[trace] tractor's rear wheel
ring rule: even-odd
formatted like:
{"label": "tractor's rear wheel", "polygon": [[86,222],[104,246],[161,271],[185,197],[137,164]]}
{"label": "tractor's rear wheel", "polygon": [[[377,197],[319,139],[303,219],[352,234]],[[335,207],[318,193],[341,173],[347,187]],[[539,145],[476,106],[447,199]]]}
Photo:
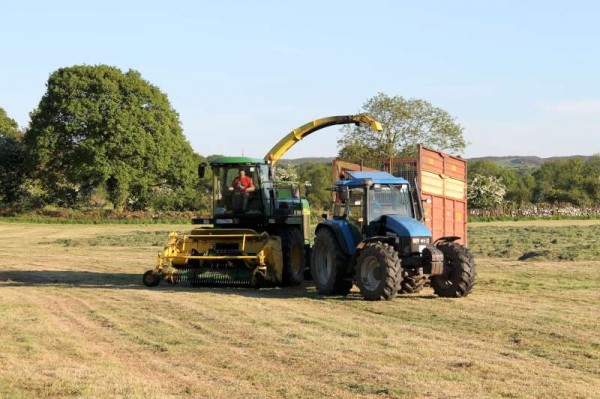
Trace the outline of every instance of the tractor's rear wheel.
{"label": "tractor's rear wheel", "polygon": [[374,242],[367,245],[361,252],[357,260],[356,273],[356,280],[361,293],[366,300],[390,300],[396,296],[400,285],[401,273],[400,260],[397,253],[392,246],[379,242]]}
{"label": "tractor's rear wheel", "polygon": [[283,285],[290,286],[296,286],[302,284],[304,280],[304,276],[306,260],[305,256],[304,239],[299,229],[293,229],[288,231],[283,232],[282,237],[283,263]]}
{"label": "tractor's rear wheel", "polygon": [[144,273],[143,278],[143,284],[148,287],[153,287],[157,286],[160,282],[161,278],[160,274],[155,272],[154,270],[149,270]]}
{"label": "tractor's rear wheel", "polygon": [[345,269],[348,263],[349,259],[342,251],[335,237],[331,231],[327,229],[322,229],[317,232],[312,251],[311,274],[318,292],[323,295],[342,295],[346,296],[350,291],[352,287],[352,281],[346,274]]}
{"label": "tractor's rear wheel", "polygon": [[439,242],[436,246],[444,254],[444,274],[433,276],[431,278],[431,284],[436,294],[441,297],[464,297],[471,293],[475,283],[476,271],[474,259],[469,250],[464,246],[454,242]]}

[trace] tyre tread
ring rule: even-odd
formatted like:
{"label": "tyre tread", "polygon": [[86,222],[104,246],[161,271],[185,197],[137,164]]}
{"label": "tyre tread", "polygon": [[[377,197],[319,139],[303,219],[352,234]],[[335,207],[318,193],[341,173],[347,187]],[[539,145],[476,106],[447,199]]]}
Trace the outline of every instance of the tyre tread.
{"label": "tyre tread", "polygon": [[[436,245],[443,253],[445,258],[452,255],[454,261],[460,263],[460,271],[449,278],[445,275],[435,276],[431,278],[431,284],[436,294],[442,297],[456,297],[454,298],[465,297],[471,293],[475,284],[476,272],[476,266],[473,256],[467,247],[454,242],[441,242]],[[453,284],[448,284],[449,281]]]}
{"label": "tyre tread", "polygon": [[[312,252],[311,273],[319,294],[324,295],[340,295],[347,296],[353,285],[352,280],[347,276],[344,270],[349,261],[349,257],[343,253],[338,243],[336,238],[329,229],[319,229]],[[318,245],[324,245],[331,250],[335,251],[335,258],[334,263],[329,281],[325,284],[321,285],[318,280],[316,268],[318,267],[316,260],[317,252],[314,247]]]}
{"label": "tyre tread", "polygon": [[[358,258],[355,272],[357,283],[365,300],[389,300],[393,298],[397,295],[402,280],[401,273],[401,263],[397,253],[393,246],[386,243],[378,242],[372,242],[365,246]],[[382,256],[385,267],[385,271],[384,284],[380,285],[377,289],[370,291],[364,287],[360,278],[360,267],[366,256],[377,256],[378,253]]]}
{"label": "tyre tread", "polygon": [[[299,229],[292,229],[288,230],[284,230],[281,234],[283,258],[282,283],[283,286],[297,286],[302,284],[304,280],[304,268],[306,261],[304,247],[304,241],[301,233]],[[291,254],[294,241],[302,242],[301,256],[303,267],[302,273],[295,274],[291,266],[292,258]]]}

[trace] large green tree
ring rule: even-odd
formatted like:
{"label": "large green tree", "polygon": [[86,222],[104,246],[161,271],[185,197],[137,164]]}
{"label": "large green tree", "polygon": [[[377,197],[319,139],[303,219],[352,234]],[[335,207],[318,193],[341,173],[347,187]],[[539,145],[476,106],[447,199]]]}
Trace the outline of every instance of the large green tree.
{"label": "large green tree", "polygon": [[85,202],[92,192],[99,188],[106,190],[109,199],[118,210],[129,204],[142,208],[153,188],[160,187],[175,191],[180,187],[189,187],[193,182],[195,172],[194,153],[182,132],[178,115],[169,102],[167,96],[143,78],[138,71],[130,70],[124,73],[119,68],[103,65],[92,66],[83,65],[57,69],[49,78],[46,91],[38,106],[31,114],[31,122],[24,139],[30,157],[29,161],[36,167],[38,177],[52,198],[67,205],[73,205]]}
{"label": "large green tree", "polygon": [[24,165],[25,155],[25,151],[22,142],[22,133],[19,129],[17,122],[8,116],[3,108],[0,108],[0,204],[13,205],[18,198],[23,184],[26,178],[26,173]]}
{"label": "large green tree", "polygon": [[326,189],[332,187],[331,178],[331,165],[324,163],[304,163],[298,167],[299,180],[304,183],[307,196],[312,209],[319,213],[323,210],[328,210],[331,208],[333,200],[331,191],[327,191]]}
{"label": "large green tree", "polygon": [[12,137],[18,139],[22,138],[22,134],[19,128],[17,122],[13,119],[9,117],[4,109],[0,107],[0,135],[7,137]]}
{"label": "large green tree", "polygon": [[579,158],[553,160],[546,162],[537,170],[533,174],[536,181],[536,185],[534,195],[536,201],[541,202],[548,202],[552,203],[557,202],[569,203],[577,205],[596,205],[600,204],[600,155],[595,155],[586,162]]}
{"label": "large green tree", "polygon": [[383,133],[373,133],[368,127],[361,125],[357,126],[349,125],[342,127],[344,134],[338,143],[340,157],[348,159],[392,157],[414,154],[419,143],[434,149],[456,153],[461,153],[466,145],[463,135],[463,129],[447,111],[436,107],[423,99],[406,99],[400,96],[391,97],[383,93],[379,93],[364,104],[361,111],[370,115],[382,123]]}

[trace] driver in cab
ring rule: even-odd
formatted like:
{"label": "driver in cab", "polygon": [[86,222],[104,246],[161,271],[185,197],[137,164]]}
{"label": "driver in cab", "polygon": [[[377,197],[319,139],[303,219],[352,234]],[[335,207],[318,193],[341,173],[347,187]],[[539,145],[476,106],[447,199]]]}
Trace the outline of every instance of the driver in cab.
{"label": "driver in cab", "polygon": [[252,181],[251,177],[246,176],[245,172],[242,168],[237,175],[233,180],[231,185],[228,190],[232,191],[235,190],[244,193],[248,193],[254,191],[255,188]]}
{"label": "driver in cab", "polygon": [[238,175],[233,180],[229,190],[234,192],[238,198],[237,194],[241,194],[241,204],[239,203],[239,199],[236,201],[234,196],[234,208],[241,210],[243,212],[245,212],[247,207],[248,202],[248,198],[251,192],[255,191],[255,186],[254,186],[251,178],[247,176],[244,170],[240,169]]}

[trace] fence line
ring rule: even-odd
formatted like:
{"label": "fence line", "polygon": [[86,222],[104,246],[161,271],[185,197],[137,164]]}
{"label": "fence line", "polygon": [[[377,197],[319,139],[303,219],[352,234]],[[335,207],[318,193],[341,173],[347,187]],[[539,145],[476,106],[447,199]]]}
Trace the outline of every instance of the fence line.
{"label": "fence line", "polygon": [[549,204],[544,203],[540,204],[533,204],[520,206],[512,205],[506,205],[491,209],[469,209],[469,215],[481,217],[512,217],[516,218],[529,217],[581,217],[600,216],[600,206],[575,206],[568,204]]}

